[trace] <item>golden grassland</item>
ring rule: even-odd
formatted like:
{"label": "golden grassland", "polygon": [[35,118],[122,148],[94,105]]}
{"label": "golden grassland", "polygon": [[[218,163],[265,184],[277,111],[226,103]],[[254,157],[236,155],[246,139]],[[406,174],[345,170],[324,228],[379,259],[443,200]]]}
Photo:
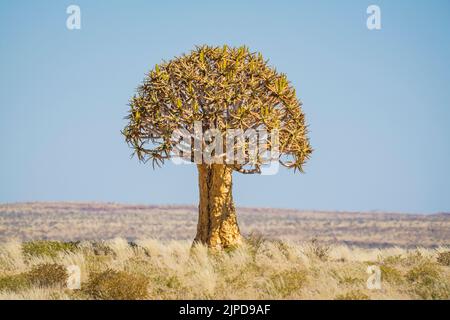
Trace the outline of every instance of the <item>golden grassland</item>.
{"label": "golden grassland", "polygon": [[[16,204],[0,204],[0,299],[450,299],[450,214],[418,215],[390,213],[323,212],[262,208],[238,208],[238,221],[246,239],[242,245],[231,250],[212,252],[202,245],[192,246],[198,212],[194,206],[147,206],[104,203],[20,203]],[[68,266],[79,266],[81,273],[81,290],[72,290],[67,287]],[[366,283],[369,277],[367,266],[377,266],[381,272],[381,289],[369,290]]]}
{"label": "golden grassland", "polygon": [[[0,244],[0,299],[450,299],[450,250],[447,246],[431,249],[418,248],[409,250],[396,247],[381,249],[360,248],[341,245],[327,245],[314,241],[300,243],[288,241],[268,240],[252,235],[240,246],[231,250],[214,252],[201,245],[193,246],[190,241],[163,241],[152,239],[137,240],[131,243],[120,238],[105,241],[83,242],[33,241],[29,242],[9,241]],[[66,266],[77,265],[81,271],[81,290],[69,290],[66,285],[67,275]],[[380,290],[369,290],[365,284],[368,278],[367,267],[372,265],[379,266],[382,276]]]}

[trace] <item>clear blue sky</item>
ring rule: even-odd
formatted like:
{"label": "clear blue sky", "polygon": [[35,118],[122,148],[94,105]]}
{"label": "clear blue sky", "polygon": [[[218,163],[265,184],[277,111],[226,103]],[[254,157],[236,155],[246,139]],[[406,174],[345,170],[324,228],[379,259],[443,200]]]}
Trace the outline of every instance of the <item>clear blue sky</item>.
{"label": "clear blue sky", "polygon": [[[66,200],[106,201],[161,204],[174,203],[196,204],[198,195],[195,166],[176,166],[169,163],[164,168],[155,170],[130,158],[130,151],[119,132],[124,127],[128,100],[146,72],[162,59],[169,59],[201,44],[247,45],[253,50],[262,52],[278,70],[287,73],[304,105],[315,151],[303,175],[285,169],[275,176],[235,176],[234,185],[235,199],[238,205],[333,210],[382,210],[408,212],[450,211],[450,1],[224,1],[220,4],[212,1],[88,1],[74,0],[70,1],[0,1],[0,202]],[[380,5],[382,15],[382,31],[369,31],[366,27],[366,8],[371,4]],[[82,30],[69,31],[66,27],[66,7],[74,3],[81,7]]]}

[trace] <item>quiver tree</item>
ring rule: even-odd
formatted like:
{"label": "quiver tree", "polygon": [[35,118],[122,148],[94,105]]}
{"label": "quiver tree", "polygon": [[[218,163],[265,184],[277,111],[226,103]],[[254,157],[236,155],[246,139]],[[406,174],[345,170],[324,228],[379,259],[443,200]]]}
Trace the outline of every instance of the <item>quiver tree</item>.
{"label": "quiver tree", "polygon": [[[203,243],[214,248],[224,248],[237,245],[241,240],[232,193],[232,172],[236,171],[244,174],[261,173],[264,166],[275,161],[286,167],[300,170],[312,151],[309,143],[305,121],[300,102],[285,75],[268,66],[261,54],[251,52],[245,47],[236,48],[201,46],[189,53],[155,66],[147,75],[130,102],[129,121],[123,132],[127,141],[140,161],[146,162],[150,160],[159,167],[165,160],[176,156],[197,164],[198,169],[200,202],[197,234],[194,241]],[[267,132],[266,139],[253,139],[251,134],[227,144],[227,133],[233,129],[241,133],[262,128]],[[188,143],[180,144],[180,135],[175,132],[181,132],[188,135]],[[213,139],[216,146],[226,146],[225,150],[218,148],[207,149]],[[252,147],[255,143],[259,146],[256,152]],[[237,153],[241,156],[236,160],[233,156]],[[214,134],[205,134],[214,130]]]}

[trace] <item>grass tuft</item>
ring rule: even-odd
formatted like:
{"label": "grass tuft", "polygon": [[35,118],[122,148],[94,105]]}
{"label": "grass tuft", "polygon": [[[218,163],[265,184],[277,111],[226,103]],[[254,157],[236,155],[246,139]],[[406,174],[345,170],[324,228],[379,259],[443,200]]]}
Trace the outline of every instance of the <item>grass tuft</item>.
{"label": "grass tuft", "polygon": [[298,293],[305,284],[307,280],[307,276],[305,270],[292,269],[290,270],[286,270],[275,274],[271,276],[272,285],[275,290],[282,298],[286,298],[290,296],[295,293]]}
{"label": "grass tuft", "polygon": [[25,256],[31,257],[35,256],[36,257],[41,257],[45,256],[52,257],[56,257],[59,253],[64,252],[74,252],[78,247],[78,243],[74,242],[46,241],[43,240],[39,241],[35,241],[27,242],[23,243],[22,249]]}

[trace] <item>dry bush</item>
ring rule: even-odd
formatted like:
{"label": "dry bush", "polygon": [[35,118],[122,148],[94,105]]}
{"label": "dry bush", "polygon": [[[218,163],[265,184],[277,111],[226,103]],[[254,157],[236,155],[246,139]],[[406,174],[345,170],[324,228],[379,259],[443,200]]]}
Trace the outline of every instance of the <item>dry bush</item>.
{"label": "dry bush", "polygon": [[427,262],[421,262],[417,265],[412,268],[406,275],[406,279],[412,282],[427,282],[435,280],[433,279],[438,279],[440,274],[439,269],[439,267],[435,264],[429,261],[425,261]]}
{"label": "dry bush", "polygon": [[370,299],[369,296],[359,290],[353,290],[344,294],[340,294],[335,297],[335,300],[368,300]]}
{"label": "dry bush", "polygon": [[322,261],[326,261],[329,259],[330,255],[331,247],[327,245],[321,243],[316,239],[312,239],[309,245],[309,253],[313,256],[317,258]]}
{"label": "dry bush", "polygon": [[15,292],[26,289],[30,286],[30,282],[26,274],[14,274],[16,275],[11,275],[0,277],[0,291],[8,291]]}
{"label": "dry bush", "polygon": [[45,263],[34,266],[26,275],[30,283],[36,286],[44,287],[57,286],[65,286],[68,276],[66,268],[64,266],[57,264]]}
{"label": "dry bush", "polygon": [[440,264],[444,266],[450,266],[450,251],[445,251],[447,252],[440,252],[438,253],[437,262]]}
{"label": "dry bush", "polygon": [[413,292],[423,299],[450,299],[450,284],[443,279],[439,265],[436,264],[430,261],[421,261],[420,263],[408,271],[406,275],[406,279],[411,283]]}
{"label": "dry bush", "polygon": [[106,271],[92,275],[91,278],[86,285],[85,292],[94,299],[107,300],[140,300],[148,298],[148,280],[141,276],[128,273],[124,271],[117,271],[110,269],[106,270]]}
{"label": "dry bush", "polygon": [[380,268],[382,275],[382,280],[394,285],[399,285],[403,283],[404,281],[401,271],[396,268],[392,266],[386,265],[381,265]]}

